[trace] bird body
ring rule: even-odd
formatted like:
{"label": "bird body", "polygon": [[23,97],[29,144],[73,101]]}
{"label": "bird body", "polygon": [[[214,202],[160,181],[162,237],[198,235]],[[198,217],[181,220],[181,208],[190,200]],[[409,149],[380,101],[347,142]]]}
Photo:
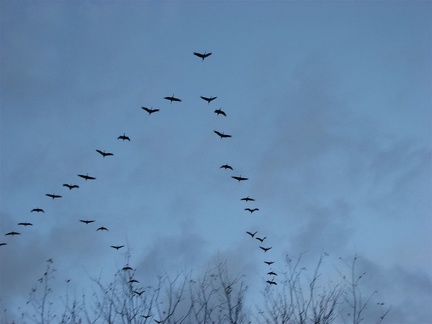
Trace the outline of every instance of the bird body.
{"label": "bird body", "polygon": [[174,95],[171,96],[168,96],[163,98],[170,101],[171,104],[173,101],[177,102],[181,102],[181,99],[174,97]]}
{"label": "bird body", "polygon": [[0,243],[0,246],[4,246],[8,244],[6,243]]}
{"label": "bird body", "polygon": [[275,272],[271,271],[266,274],[270,275],[277,276],[277,274]]}
{"label": "bird body", "polygon": [[259,211],[259,209],[257,208],[252,208],[254,209],[249,208],[245,208],[245,210],[250,212],[251,213],[256,212],[254,211]]}
{"label": "bird body", "polygon": [[78,185],[64,184],[63,185],[63,186],[69,188],[69,190],[71,190],[75,188],[79,188],[79,186]]}
{"label": "bird body", "polygon": [[252,238],[256,235],[254,234],[257,234],[257,231],[256,231],[253,233],[252,233],[248,231],[245,233],[249,234]]}
{"label": "bird body", "polygon": [[14,231],[13,231],[8,233],[4,234],[7,236],[21,235],[19,234],[22,234]]}
{"label": "bird body", "polygon": [[51,199],[62,198],[62,196],[61,195],[51,194],[46,194],[46,196],[53,198]]}
{"label": "bird body", "polygon": [[96,149],[96,151],[104,157],[108,156],[112,156],[115,154],[107,152],[99,150],[100,149]]}
{"label": "bird body", "polygon": [[80,220],[80,222],[87,224],[93,223],[95,220]]}
{"label": "bird body", "polygon": [[240,182],[241,181],[245,181],[249,179],[244,177],[238,176],[232,176],[232,178],[238,180]]}
{"label": "bird body", "polygon": [[260,241],[261,243],[267,238],[265,237],[261,238],[257,237],[255,238]]}
{"label": "bird body", "polygon": [[110,246],[113,248],[117,250],[125,246],[123,245],[119,246]]}
{"label": "bird body", "polygon": [[222,165],[220,168],[228,169],[233,170],[233,169],[230,165],[226,164]]}
{"label": "bird body", "polygon": [[107,228],[102,226],[103,227],[99,227],[96,231],[108,231],[108,229]]}
{"label": "bird body", "polygon": [[271,280],[267,280],[266,282],[271,285],[277,285],[277,283],[276,282]]}
{"label": "bird body", "polygon": [[97,178],[90,176],[87,175],[89,174],[84,175],[82,174],[78,174],[78,176],[86,180],[86,181],[89,180],[94,180]]}
{"label": "bird body", "polygon": [[222,133],[218,131],[214,130],[214,134],[215,132],[219,137],[220,135],[221,140],[223,138],[229,138],[233,136],[226,134],[225,135],[222,131]]}
{"label": "bird body", "polygon": [[32,223],[24,222],[20,222],[22,223],[18,223],[18,225],[22,226],[26,226],[24,227],[29,226],[33,226],[33,224]]}
{"label": "bird body", "polygon": [[208,97],[200,96],[200,98],[208,102],[208,104],[212,101],[216,99],[218,97]]}
{"label": "bird body", "polygon": [[255,199],[248,197],[244,197],[246,198],[241,198],[240,200],[248,202],[249,201],[255,201]]}
{"label": "bird body", "polygon": [[265,263],[270,266],[270,265],[274,263],[273,261],[264,261],[264,263]]}
{"label": "bird body", "polygon": [[129,270],[133,270],[130,266],[126,266],[121,269],[125,271]]}
{"label": "bird body", "polygon": [[159,111],[159,109],[148,108],[146,107],[142,107],[143,110],[147,111],[150,116],[151,114]]}
{"label": "bird body", "polygon": [[126,140],[130,141],[130,138],[129,137],[125,135],[125,132],[124,134],[119,136],[118,139],[120,139],[124,141]]}
{"label": "bird body", "polygon": [[32,212],[40,212],[45,213],[43,209],[39,208],[35,208],[30,211]]}
{"label": "bird body", "polygon": [[260,246],[261,249],[265,252],[266,252],[272,248],[273,247],[268,247],[268,248]]}
{"label": "bird body", "polygon": [[212,53],[208,53],[204,52],[203,54],[198,52],[196,52],[192,53],[196,56],[201,58],[203,62],[204,60],[204,59],[211,55],[212,55]]}
{"label": "bird body", "polygon": [[220,114],[224,116],[227,116],[225,112],[219,108],[220,109],[217,109],[213,112],[216,113],[218,116]]}

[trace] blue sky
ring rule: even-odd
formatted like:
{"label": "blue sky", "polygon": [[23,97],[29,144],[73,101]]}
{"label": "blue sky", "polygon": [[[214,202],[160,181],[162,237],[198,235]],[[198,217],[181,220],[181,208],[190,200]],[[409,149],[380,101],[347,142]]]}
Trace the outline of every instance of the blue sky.
{"label": "blue sky", "polygon": [[[139,277],[149,278],[163,271],[173,272],[182,267],[200,269],[218,255],[232,260],[233,270],[244,273],[250,282],[260,282],[265,276],[262,253],[244,231],[259,231],[273,247],[271,257],[282,271],[284,254],[297,255],[307,250],[305,262],[315,262],[322,251],[327,251],[335,264],[339,256],[350,258],[357,252],[369,276],[365,285],[380,292],[380,297],[394,306],[389,316],[390,323],[426,323],[432,316],[426,305],[432,301],[431,142],[431,2],[345,2],[247,1],[43,2],[1,2],[1,110],[0,227],[3,235],[15,229],[23,235],[3,238],[0,252],[1,306],[14,312],[42,272],[49,257],[55,259],[58,279],[71,278],[79,292],[88,276],[112,275],[124,260],[123,253],[114,251],[109,245],[128,244]],[[255,198],[260,211],[250,216],[240,198],[247,196]],[[196,51],[214,53],[203,62],[191,54]],[[86,182],[76,176],[80,173],[96,176],[96,182]],[[175,94],[183,102],[171,104],[162,98]],[[231,175],[247,176],[250,181],[236,184]],[[140,106],[159,108],[159,112],[149,116]],[[77,183],[81,188],[69,192],[62,183]],[[64,198],[52,202],[45,193],[60,193]],[[232,138],[220,140],[213,130],[232,134]],[[113,157],[101,158],[95,149],[114,153]],[[23,229],[15,224],[26,220],[35,226]],[[132,140],[123,143],[116,138],[125,132]],[[29,213],[35,207],[45,208],[45,215]],[[208,105],[199,96],[218,96]],[[78,219],[96,219],[95,224],[83,225]],[[109,233],[95,232],[97,226],[107,226]],[[234,171],[219,169],[225,163],[233,165]],[[264,283],[248,296],[253,301]],[[222,107],[228,117],[212,113]]]}

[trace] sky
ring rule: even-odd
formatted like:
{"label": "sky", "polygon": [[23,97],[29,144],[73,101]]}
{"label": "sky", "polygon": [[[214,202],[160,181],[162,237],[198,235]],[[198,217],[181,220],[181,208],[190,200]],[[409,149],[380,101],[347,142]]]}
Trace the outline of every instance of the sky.
{"label": "sky", "polygon": [[[64,289],[64,280],[70,279],[76,292],[84,291],[88,278],[102,275],[108,278],[124,265],[125,250],[114,251],[110,245],[127,245],[138,278],[152,280],[157,274],[193,268],[197,273],[217,257],[230,260],[230,270],[244,274],[252,286],[247,299],[252,305],[265,287],[267,257],[276,262],[273,269],[282,273],[285,255],[303,255],[304,264],[315,264],[323,251],[329,254],[328,272],[338,266],[338,259],[359,256],[359,270],[366,270],[364,288],[379,291],[379,299],[392,306],[387,323],[431,323],[432,281],[431,159],[432,10],[430,1],[112,1],[108,2],[0,1],[0,85],[1,89],[0,150],[0,237],[6,245],[0,247],[0,307],[13,316],[24,305],[29,291],[46,268],[46,260],[52,258],[57,270],[55,288]],[[257,231],[273,249],[264,253],[245,231]],[[93,182],[78,178],[77,173],[97,177]],[[203,61],[192,52],[213,53]],[[149,116],[141,106],[161,109]],[[242,175],[250,180],[239,183],[230,177]],[[173,95],[183,100],[171,103],[163,98]],[[229,134],[233,137],[220,139],[213,130]],[[63,183],[79,184],[79,189],[68,190]],[[95,149],[114,153],[104,159]],[[46,198],[47,192],[62,195],[61,199]],[[245,211],[246,206],[260,208],[254,214]],[[218,97],[209,104],[199,96]],[[36,207],[44,208],[45,214],[29,212]],[[4,235],[12,230],[22,234],[12,237]],[[125,132],[130,142],[116,139]],[[226,117],[213,113],[219,108],[226,112]],[[108,232],[95,231],[100,225],[109,228]],[[34,226],[20,227],[18,222],[30,222]],[[86,226],[79,219],[96,220]],[[239,201],[249,195],[255,202]],[[220,169],[227,162],[234,170]]]}

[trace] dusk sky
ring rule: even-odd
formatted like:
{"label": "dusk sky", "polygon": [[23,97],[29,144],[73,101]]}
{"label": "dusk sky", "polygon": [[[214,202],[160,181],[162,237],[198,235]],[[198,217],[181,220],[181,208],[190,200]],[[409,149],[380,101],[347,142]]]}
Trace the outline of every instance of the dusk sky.
{"label": "dusk sky", "polygon": [[[431,175],[432,39],[432,5],[430,1],[71,1],[0,1],[1,82],[0,223],[0,258],[0,308],[13,317],[25,303],[32,287],[45,270],[47,259],[53,258],[57,271],[54,289],[62,294],[68,278],[77,296],[85,291],[91,277],[111,278],[124,264],[127,247],[138,279],[149,282],[162,272],[175,273],[184,269],[198,273],[216,258],[228,259],[232,273],[242,273],[251,287],[246,298],[253,308],[266,284],[266,258],[275,261],[273,269],[283,273],[285,255],[297,256],[305,251],[304,262],[312,268],[323,251],[329,254],[325,276],[334,276],[340,256],[349,261],[356,253],[359,257],[359,270],[367,271],[363,284],[366,291],[378,290],[377,300],[392,306],[386,323],[432,323],[432,200]],[[264,253],[246,231],[258,232],[273,249]],[[213,53],[203,61],[192,52]],[[183,101],[171,103],[163,98],[174,95]],[[85,173],[97,179],[86,181],[76,175]],[[220,139],[214,130],[229,134],[233,137]],[[78,184],[79,189],[68,190],[63,183]],[[150,116],[141,106],[160,110]],[[208,104],[199,96],[218,97]],[[240,175],[250,180],[239,182],[230,177]],[[95,149],[115,154],[103,158]],[[130,137],[130,142],[117,139],[123,133]],[[12,230],[22,234],[13,237],[4,235]],[[36,207],[44,208],[45,213],[29,212]],[[227,117],[213,113],[219,108],[226,112]],[[220,169],[222,164],[230,164],[234,170]],[[61,199],[50,199],[46,194],[62,195]],[[34,226],[20,227],[18,222],[30,222]],[[116,252],[110,245],[126,245]],[[80,219],[96,220],[86,226]],[[240,201],[249,195],[255,202]],[[108,232],[95,231],[101,226],[108,228]],[[245,207],[260,209],[250,214]],[[366,323],[375,322],[371,314]]]}

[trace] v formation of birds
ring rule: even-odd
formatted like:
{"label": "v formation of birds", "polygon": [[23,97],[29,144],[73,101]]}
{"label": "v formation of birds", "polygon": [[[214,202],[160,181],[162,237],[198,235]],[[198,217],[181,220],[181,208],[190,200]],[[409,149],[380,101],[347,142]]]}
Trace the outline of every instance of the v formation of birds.
{"label": "v formation of birds", "polygon": [[[258,236],[258,231],[252,232],[246,230],[246,234],[259,242],[257,248],[261,249],[265,254],[273,248],[270,246],[264,246],[264,241],[268,238],[264,236]],[[275,278],[278,274],[271,270],[267,274],[269,279],[265,281],[269,285],[277,285]],[[96,152],[104,158],[107,157],[113,157],[115,153],[107,152],[104,150],[96,149]],[[92,176],[88,174],[77,174],[77,176],[86,181],[92,181],[96,180],[96,177]],[[160,109],[141,107],[149,116],[160,111]],[[198,57],[203,61],[213,53],[202,53],[194,52],[193,54]],[[177,102],[181,102],[182,100],[174,95],[164,97],[164,99],[170,101],[170,103]],[[216,130],[213,132],[218,135],[221,140],[229,138],[233,136]],[[79,185],[66,183],[62,185],[69,189],[67,191],[79,189]],[[63,197],[62,195],[55,193],[45,193],[46,196],[53,199],[59,199]],[[230,177],[239,182],[246,181],[250,179],[239,175]],[[220,108],[213,111],[217,116],[221,115],[227,117],[227,113]],[[209,104],[214,100],[218,97],[210,97],[201,96],[199,97]],[[117,137],[117,139],[123,141],[131,141],[131,139],[124,133]],[[89,226],[97,220],[91,220],[79,219],[79,222]],[[230,164],[225,164],[219,167],[222,169],[234,171],[234,168]],[[12,236],[10,237],[21,235],[21,233],[13,230],[5,234],[5,236]],[[248,196],[239,199],[246,203],[253,202],[256,200]],[[259,208],[252,208],[248,207],[243,209],[251,214],[259,211]],[[33,213],[45,213],[44,209],[37,207],[30,210]],[[21,222],[16,225],[25,227],[29,226],[33,226],[33,224],[29,222]],[[122,249],[125,245],[111,245],[110,247],[116,250]],[[110,231],[104,226],[100,226],[94,231]],[[270,267],[275,262],[264,260],[263,262]],[[122,270],[126,271],[133,270],[130,266],[125,266]],[[128,281],[131,283],[136,283],[140,282],[132,278]],[[5,246],[9,243],[4,242],[0,242],[0,246]],[[143,292],[136,291],[136,294],[140,296]]]}

